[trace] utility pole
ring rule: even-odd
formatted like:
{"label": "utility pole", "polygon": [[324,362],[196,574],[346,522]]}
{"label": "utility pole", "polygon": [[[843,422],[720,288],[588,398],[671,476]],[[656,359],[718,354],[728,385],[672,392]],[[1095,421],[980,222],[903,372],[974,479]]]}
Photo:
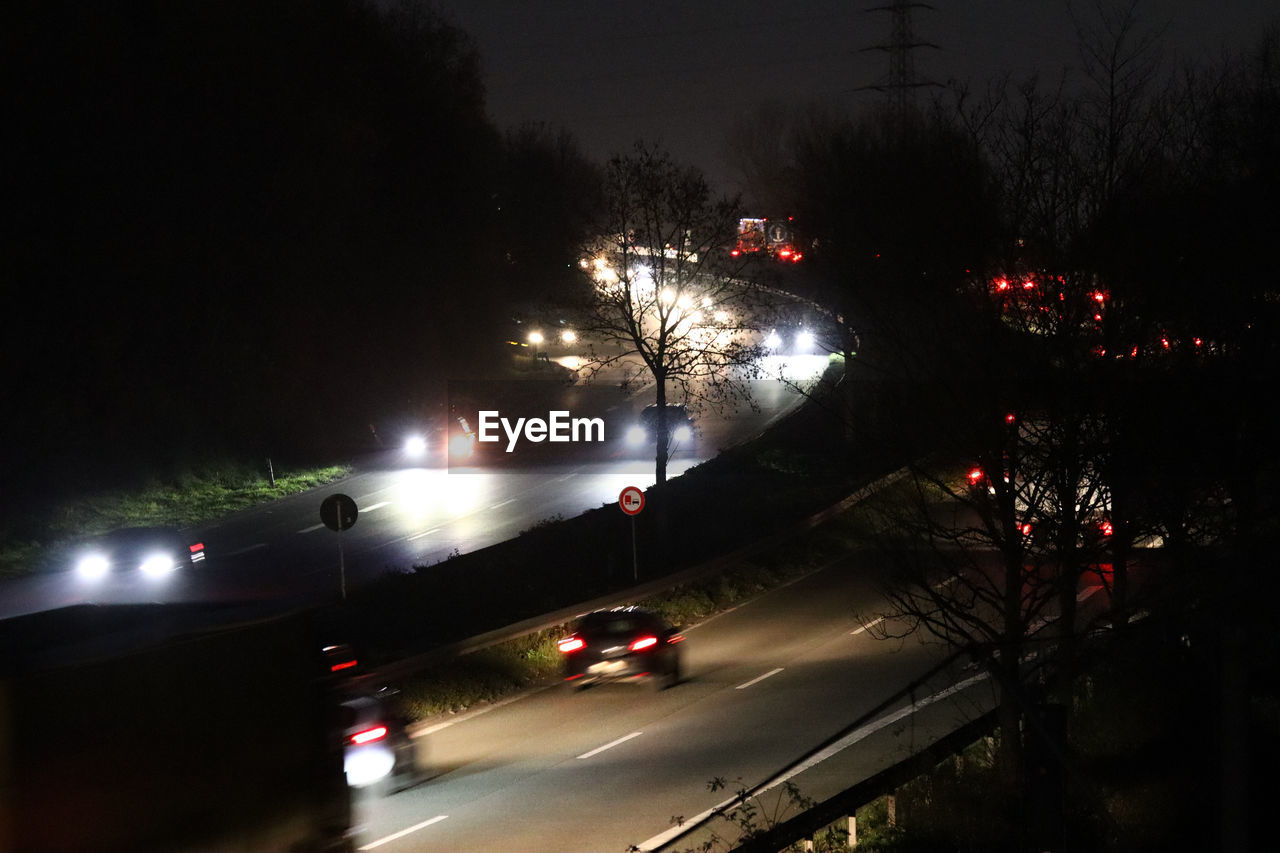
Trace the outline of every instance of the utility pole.
{"label": "utility pole", "polygon": [[912,11],[917,8],[934,9],[931,5],[911,0],[892,0],[891,4],[867,9],[868,12],[890,12],[892,17],[890,38],[887,43],[864,48],[864,52],[874,50],[883,51],[889,54],[889,74],[878,83],[860,88],[887,93],[893,115],[902,121],[915,104],[915,89],[927,86],[940,86],[936,82],[918,80],[916,76],[913,51],[922,47],[939,48],[936,44],[917,40],[914,32]]}

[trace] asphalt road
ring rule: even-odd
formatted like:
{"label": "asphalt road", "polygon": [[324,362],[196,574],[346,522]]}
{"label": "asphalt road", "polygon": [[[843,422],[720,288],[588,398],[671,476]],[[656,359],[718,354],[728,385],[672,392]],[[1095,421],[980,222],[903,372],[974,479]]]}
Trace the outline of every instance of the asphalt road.
{"label": "asphalt road", "polygon": [[[430,779],[394,794],[363,794],[358,802],[358,848],[388,851],[486,851],[565,853],[657,849],[671,829],[674,815],[691,819],[723,802],[737,787],[764,781],[931,668],[945,653],[940,646],[872,639],[862,625],[875,617],[878,600],[870,579],[873,557],[851,555],[808,577],[686,631],[685,682],[661,693],[644,683],[609,684],[577,692],[562,683],[430,731],[418,739],[419,759]],[[900,759],[991,706],[994,691],[986,679],[970,669],[945,673],[916,694],[919,711],[895,709],[792,778],[804,795],[822,799]],[[728,790],[710,791],[707,782],[720,776],[729,782]],[[763,795],[771,808],[781,788]]]}
{"label": "asphalt road", "polygon": [[[648,487],[654,482],[653,459],[626,447],[616,433],[600,444],[544,444],[508,456],[502,443],[484,446],[470,463],[449,466],[441,456],[412,461],[393,448],[361,458],[353,475],[334,485],[243,511],[190,533],[206,545],[207,560],[195,571],[153,582],[140,577],[112,577],[105,583],[88,586],[69,571],[40,573],[0,585],[0,618],[84,602],[122,603],[144,601],[315,601],[339,597],[344,583],[348,589],[385,573],[410,570],[504,541],[539,523],[615,503],[624,486]],[[698,418],[698,436],[691,446],[678,448],[667,475],[676,476],[729,446],[754,436],[801,403],[801,396],[784,382],[762,379],[752,383],[757,406],[726,414],[707,411]],[[320,502],[331,493],[344,493],[356,502],[360,514],[354,527],[339,534],[322,526],[319,515]],[[625,393],[618,389],[609,402],[620,424],[653,399],[652,388]]]}

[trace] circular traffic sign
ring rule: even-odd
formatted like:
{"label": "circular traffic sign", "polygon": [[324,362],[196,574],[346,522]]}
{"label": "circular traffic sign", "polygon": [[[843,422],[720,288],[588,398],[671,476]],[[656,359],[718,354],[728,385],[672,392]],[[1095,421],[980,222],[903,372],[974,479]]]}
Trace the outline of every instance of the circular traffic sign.
{"label": "circular traffic sign", "polygon": [[334,531],[343,531],[353,526],[357,519],[358,511],[354,500],[343,494],[334,494],[324,499],[320,508],[320,517],[325,526]]}
{"label": "circular traffic sign", "polygon": [[630,516],[638,515],[644,507],[645,499],[643,491],[639,487],[629,486],[622,490],[619,497],[619,504],[623,512]]}

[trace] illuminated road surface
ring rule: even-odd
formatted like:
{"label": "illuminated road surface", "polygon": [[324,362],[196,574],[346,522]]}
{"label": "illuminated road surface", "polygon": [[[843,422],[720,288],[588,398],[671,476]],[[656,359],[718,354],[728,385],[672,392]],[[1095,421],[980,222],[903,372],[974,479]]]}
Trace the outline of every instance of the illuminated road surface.
{"label": "illuminated road surface", "polygon": [[[624,451],[616,438],[605,446],[561,444],[527,464],[512,464],[497,445],[484,448],[488,459],[469,467],[426,467],[401,459],[394,450],[369,458],[344,482],[247,510],[193,532],[205,543],[209,557],[200,573],[147,584],[141,578],[110,578],[108,583],[87,585],[70,573],[48,574],[7,582],[0,589],[0,617],[83,602],[108,602],[336,598],[345,579],[348,588],[383,574],[437,563],[456,553],[465,553],[507,540],[547,519],[575,517],[585,511],[616,502],[624,486],[650,487],[654,481],[653,462]],[[697,447],[679,451],[668,466],[671,477],[758,433],[800,404],[802,397],[784,382],[763,379],[752,384],[759,411],[743,410],[724,418],[710,413],[699,418]],[[320,524],[319,506],[324,497],[337,491],[352,497],[360,510],[357,525],[339,535]],[[826,363],[824,357],[792,361],[793,376],[810,377]],[[652,389],[627,399],[627,406],[637,409],[652,400]],[[775,359],[766,369],[779,370]]]}
{"label": "illuminated road surface", "polygon": [[[929,668],[943,654],[938,646],[873,640],[858,618],[873,618],[875,598],[863,558],[853,558],[687,631],[686,681],[661,693],[644,683],[604,685],[577,692],[560,684],[420,736],[419,756],[431,778],[414,787],[384,796],[360,795],[358,848],[396,853],[439,851],[621,852],[633,844],[649,850],[662,840],[674,815],[691,818],[723,802],[738,786],[764,781]],[[961,669],[941,676],[918,694],[919,713],[896,707],[792,779],[805,795],[822,799],[896,761],[991,706],[992,686],[975,672]],[[729,780],[728,791],[709,792],[707,783],[718,776]]]}

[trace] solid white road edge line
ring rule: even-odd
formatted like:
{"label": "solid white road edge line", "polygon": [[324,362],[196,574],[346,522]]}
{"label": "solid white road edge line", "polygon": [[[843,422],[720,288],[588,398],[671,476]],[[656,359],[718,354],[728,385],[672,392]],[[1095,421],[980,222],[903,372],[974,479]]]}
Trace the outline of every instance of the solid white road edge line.
{"label": "solid white road edge line", "polygon": [[865,632],[874,627],[884,622],[886,617],[882,616],[850,632],[850,635],[858,635]]}
{"label": "solid white road edge line", "polygon": [[362,851],[371,850],[443,820],[447,818],[447,815],[440,815],[367,844],[357,848]]}
{"label": "solid white road edge line", "polygon": [[[850,635],[859,635],[884,622],[887,617],[882,616],[850,632]],[[933,588],[938,591],[959,580],[959,576],[952,576],[936,584]]]}
{"label": "solid white road edge line", "polygon": [[[904,707],[861,727],[794,768],[770,781],[756,793],[764,793],[876,732],[923,708],[988,679],[990,675],[983,673],[964,680],[918,702]],[[705,821],[714,813],[732,803],[737,797],[733,797],[659,834],[635,846],[638,851],[654,850],[684,831]]]}
{"label": "solid white road edge line", "polygon": [[737,686],[735,689],[740,690],[747,688],[783,671],[783,668],[775,668],[773,670]]}
{"label": "solid white road edge line", "polygon": [[303,534],[313,532],[320,529],[324,528],[326,526],[322,523],[298,530],[298,533]]}
{"label": "solid white road edge line", "polygon": [[437,532],[442,528],[438,527],[435,527],[426,531],[407,537],[407,541],[416,541],[416,540],[427,536]]}
{"label": "solid white road edge line", "polygon": [[587,759],[641,735],[643,733],[638,731],[631,733],[581,755],[577,756],[578,760]]}
{"label": "solid white road edge line", "polygon": [[390,502],[386,501],[382,501],[362,508],[358,511],[362,513],[367,513],[389,505]]}

